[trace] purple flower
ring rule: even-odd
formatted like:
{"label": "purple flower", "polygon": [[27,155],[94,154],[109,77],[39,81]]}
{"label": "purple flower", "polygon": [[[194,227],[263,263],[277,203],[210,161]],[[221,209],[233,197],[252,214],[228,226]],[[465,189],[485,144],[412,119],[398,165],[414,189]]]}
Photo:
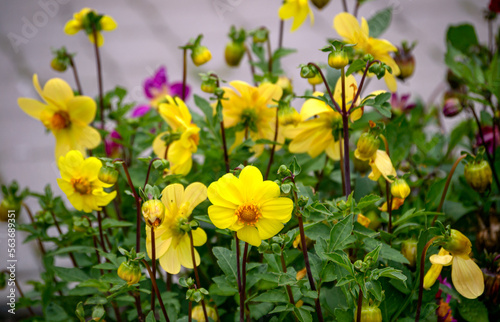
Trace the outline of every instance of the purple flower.
{"label": "purple flower", "polygon": [[134,118],[139,118],[143,116],[148,113],[151,108],[149,105],[142,105],[135,107],[131,114],[131,117]]}
{"label": "purple flower", "polygon": [[[156,71],[154,76],[146,79],[144,83],[144,92],[146,96],[150,101],[151,106],[156,108],[159,100],[166,95],[174,96],[178,96],[182,98],[182,82],[169,83],[167,78],[166,67],[162,66]],[[187,99],[189,95],[190,89],[188,85],[186,85],[185,93],[185,97],[183,100]]]}
{"label": "purple flower", "polygon": [[[497,125],[496,127],[495,125],[495,131],[493,131],[493,127],[489,126],[484,126],[482,127],[482,131],[484,138],[484,144],[489,153],[492,154],[494,153],[494,149],[500,145],[500,132]],[[483,141],[479,132],[476,135],[476,141],[478,145],[483,145]]]}
{"label": "purple flower", "polygon": [[122,147],[122,145],[114,141],[122,139],[121,135],[115,130],[113,130],[105,139],[104,141],[106,154],[109,157],[114,157],[118,156]]}
{"label": "purple flower", "polygon": [[402,94],[400,98],[397,93],[392,93],[391,100],[390,102],[393,109],[397,111],[403,112],[408,111],[416,107],[415,103],[408,104],[409,98],[410,98],[410,94]]}

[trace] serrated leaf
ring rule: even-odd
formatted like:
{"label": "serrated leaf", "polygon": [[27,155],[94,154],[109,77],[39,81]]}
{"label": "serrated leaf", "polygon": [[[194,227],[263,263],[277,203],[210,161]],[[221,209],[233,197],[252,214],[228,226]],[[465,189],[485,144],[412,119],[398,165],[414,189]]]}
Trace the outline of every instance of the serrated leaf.
{"label": "serrated leaf", "polygon": [[372,205],[381,199],[381,197],[377,195],[373,194],[372,194],[362,197],[356,206],[361,210],[368,207]]}
{"label": "serrated leaf", "polygon": [[287,303],[290,301],[289,300],[286,293],[281,291],[275,290],[271,290],[261,294],[250,300],[256,302],[268,302],[275,303],[280,302]]}
{"label": "serrated leaf", "polygon": [[77,268],[54,267],[53,267],[52,269],[53,269],[56,275],[60,277],[63,281],[70,282],[81,282],[86,280],[89,279],[89,276],[81,270]]}
{"label": "serrated leaf", "polygon": [[310,312],[303,307],[298,308],[296,307],[295,306],[294,311],[299,321],[304,322],[312,322],[312,316]]}
{"label": "serrated leaf", "polygon": [[377,38],[382,35],[389,26],[391,22],[392,18],[392,7],[389,7],[379,11],[368,20],[369,34],[370,38],[371,37]]}
{"label": "serrated leaf", "polygon": [[366,67],[366,62],[360,59],[357,59],[351,63],[346,72],[346,76],[348,76],[358,71],[364,69],[362,68]]}
{"label": "serrated leaf", "polygon": [[129,227],[134,225],[133,223],[125,221],[122,221],[110,218],[104,218],[106,219],[102,220],[102,226],[103,230],[106,230],[112,228],[116,228]]}
{"label": "serrated leaf", "polygon": [[233,277],[236,281],[237,277],[236,257],[233,252],[226,248],[222,247],[214,247],[213,252],[214,256],[219,260],[217,262],[219,266],[228,277]]}
{"label": "serrated leaf", "polygon": [[353,215],[351,214],[340,221],[334,225],[330,233],[329,251],[332,252],[338,249],[341,249],[345,240],[349,237],[353,229],[353,223],[352,219]]}

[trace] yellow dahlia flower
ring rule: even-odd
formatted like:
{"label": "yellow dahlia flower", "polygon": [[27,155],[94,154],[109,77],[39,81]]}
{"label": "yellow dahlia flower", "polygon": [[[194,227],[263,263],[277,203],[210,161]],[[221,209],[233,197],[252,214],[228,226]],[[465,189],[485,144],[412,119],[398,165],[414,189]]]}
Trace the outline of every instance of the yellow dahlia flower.
{"label": "yellow dahlia flower", "polygon": [[57,78],[50,79],[45,85],[42,91],[36,73],[33,77],[33,83],[36,90],[44,102],[29,98],[18,98],[18,104],[22,110],[30,116],[42,122],[46,128],[52,132],[56,140],[55,155],[56,160],[65,155],[72,150],[79,150],[84,156],[86,153],[86,149],[91,149],[97,147],[101,141],[100,133],[89,125],[94,119],[96,112],[96,105],[94,100],[87,96],[74,96],[72,89],[64,80]]}
{"label": "yellow dahlia flower", "polygon": [[[185,103],[178,97],[165,96],[166,102],[159,105],[159,112],[162,117],[170,127],[170,130],[159,134],[155,139],[153,143],[153,151],[158,157],[168,159],[171,167],[169,170],[170,173],[175,174],[187,175],[190,171],[192,166],[192,154],[196,152],[199,141],[199,133],[200,129],[196,124],[192,123],[192,117]],[[165,141],[165,137],[165,136],[174,134],[180,137],[172,142]]]}
{"label": "yellow dahlia flower", "polygon": [[308,4],[308,0],[285,0],[283,4],[279,10],[279,17],[283,20],[287,20],[293,18],[293,22],[291,28],[292,32],[296,30],[304,23],[309,13],[310,17],[312,26],[314,22],[314,17],[313,13]]}
{"label": "yellow dahlia flower", "polygon": [[457,291],[463,296],[470,299],[474,299],[480,296],[484,291],[484,277],[482,271],[474,261],[470,258],[471,248],[471,243],[469,239],[459,231],[452,229],[450,238],[437,255],[431,255],[430,260],[433,265],[424,278],[424,287],[430,288],[438,277],[443,266],[447,266],[452,265],[452,282]]}
{"label": "yellow dahlia flower", "polygon": [[[254,87],[242,81],[234,81],[229,83],[235,90],[228,88],[224,88],[226,99],[221,101],[223,107],[224,127],[228,128],[240,126],[237,130],[234,144],[230,147],[230,151],[243,142],[245,138],[246,129],[248,129],[248,136],[254,140],[263,139],[274,140],[276,107],[269,107],[272,105],[277,105],[276,101],[280,99],[282,95],[282,90],[280,86],[268,83],[264,83],[257,87]],[[257,144],[253,146],[254,152],[258,155],[263,152],[264,144]]]}
{"label": "yellow dahlia flower", "polygon": [[[92,12],[97,16],[98,15],[93,9],[87,8],[83,8],[80,12],[74,13],[73,18],[67,22],[64,28],[64,32],[69,35],[73,35],[77,33],[81,30],[84,30],[88,36],[90,42],[94,44],[96,43],[93,32],[91,22],[88,18],[87,15]],[[101,19],[97,23],[96,30],[97,40],[97,44],[100,48],[104,43],[104,39],[100,31],[111,31],[117,28],[117,24],[112,17],[106,15],[102,15]]]}
{"label": "yellow dahlia flower", "polygon": [[71,150],[65,156],[61,156],[58,161],[58,166],[62,177],[57,180],[59,186],[75,209],[89,213],[95,210],[98,211],[111,202],[116,197],[116,191],[109,193],[105,192],[103,188],[107,188],[112,186],[112,184],[107,184],[102,182],[97,178],[102,165],[101,161],[94,157],[84,158],[81,152],[76,150]]}
{"label": "yellow dahlia flower", "polygon": [[360,160],[364,161],[368,160],[370,165],[372,169],[372,173],[367,177],[373,181],[377,181],[381,175],[389,182],[393,183],[393,180],[389,179],[388,176],[392,176],[396,177],[397,174],[395,169],[392,164],[392,162],[389,156],[386,152],[382,150],[378,150],[369,157],[363,155],[356,149],[354,153],[355,157]]}
{"label": "yellow dahlia flower", "polygon": [[393,44],[386,40],[382,39],[377,39],[369,36],[369,27],[365,18],[361,18],[361,26],[355,17],[347,12],[342,12],[335,16],[333,26],[337,32],[344,40],[347,44],[357,44],[354,48],[363,54],[371,54],[375,59],[385,63],[392,69],[392,74],[386,72],[384,78],[388,88],[391,92],[395,92],[397,89],[397,85],[395,77],[400,74],[400,69],[394,60],[391,56],[392,51],[396,53],[397,49]]}
{"label": "yellow dahlia flower", "polygon": [[[178,274],[182,266],[188,268],[193,268],[190,239],[189,235],[180,227],[190,216],[194,208],[207,198],[207,187],[198,181],[189,185],[186,189],[180,184],[172,184],[166,187],[162,192],[162,196],[161,200],[165,207],[165,212],[164,219],[161,225],[155,229],[155,241],[156,255],[162,268],[167,272],[171,274]],[[206,241],[208,237],[202,228],[198,228],[192,231],[194,246],[202,246]],[[149,226],[146,229],[146,246],[149,257],[152,257],[151,240],[151,232]],[[196,249],[194,250],[196,266],[200,265],[200,256]]]}
{"label": "yellow dahlia flower", "polygon": [[275,182],[268,180],[264,181],[260,170],[253,166],[247,166],[241,172],[238,178],[229,172],[217,181],[212,183],[208,189],[208,198],[212,204],[208,209],[208,214],[212,222],[217,228],[224,229],[228,228],[236,232],[238,238],[254,246],[259,246],[262,240],[270,238],[280,232],[284,226],[291,218],[294,203],[288,198],[280,197],[280,188]]}

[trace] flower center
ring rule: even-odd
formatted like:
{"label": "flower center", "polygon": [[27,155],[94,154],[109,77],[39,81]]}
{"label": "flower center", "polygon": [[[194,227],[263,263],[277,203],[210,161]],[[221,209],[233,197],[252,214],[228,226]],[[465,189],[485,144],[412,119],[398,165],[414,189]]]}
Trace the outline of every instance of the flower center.
{"label": "flower center", "polygon": [[258,221],[259,219],[262,215],[257,205],[253,204],[243,204],[245,205],[240,205],[237,209],[235,213],[237,215],[240,222],[246,225],[255,225]]}
{"label": "flower center", "polygon": [[82,195],[90,194],[92,189],[91,188],[91,184],[87,180],[83,178],[78,178],[80,179],[71,179],[71,182],[75,190],[76,191]]}
{"label": "flower center", "polygon": [[64,111],[55,112],[50,121],[50,125],[51,129],[56,130],[60,130],[65,128],[69,126],[71,122],[70,123],[70,118],[68,113]]}

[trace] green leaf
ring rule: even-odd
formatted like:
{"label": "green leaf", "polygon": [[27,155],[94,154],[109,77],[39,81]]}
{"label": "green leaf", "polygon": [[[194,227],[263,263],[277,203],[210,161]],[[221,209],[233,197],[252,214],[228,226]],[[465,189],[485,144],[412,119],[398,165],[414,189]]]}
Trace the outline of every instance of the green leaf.
{"label": "green leaf", "polygon": [[348,310],[340,309],[341,308],[337,308],[334,310],[334,314],[338,322],[339,321],[353,321],[353,316],[352,311]]}
{"label": "green leaf", "polygon": [[80,322],[85,322],[85,313],[82,302],[79,302],[75,311],[75,313],[78,318]]}
{"label": "green leaf", "polygon": [[281,58],[296,52],[298,51],[296,49],[286,48],[278,48],[274,53],[272,57],[273,59],[273,61]]}
{"label": "green leaf", "polygon": [[56,275],[60,277],[63,281],[70,282],[82,282],[88,279],[90,277],[81,270],[77,268],[54,267],[53,268],[53,269]]}
{"label": "green leaf", "polygon": [[58,322],[59,321],[67,321],[71,319],[69,317],[63,308],[57,304],[53,302],[50,302],[44,312],[46,317],[50,317],[50,321]]}
{"label": "green leaf", "polygon": [[353,61],[350,65],[346,72],[346,76],[352,75],[351,74],[363,69],[365,66],[366,68],[366,62],[360,59],[356,59],[358,60]]}
{"label": "green leaf", "polygon": [[303,306],[299,308],[295,307],[294,310],[295,314],[300,322],[311,322],[313,321],[311,313],[307,310],[306,310],[304,306]]}
{"label": "green leaf", "polygon": [[214,110],[208,101],[201,97],[195,94],[193,97],[194,97],[195,105],[200,108],[201,112],[202,111],[206,118],[208,124],[213,124],[213,118]]}
{"label": "green leaf", "polygon": [[219,266],[223,271],[225,275],[232,278],[237,279],[236,257],[233,252],[226,248],[222,247],[213,247],[213,255],[217,258],[217,262]]}
{"label": "green leaf", "polygon": [[369,36],[372,37],[377,38],[382,35],[389,26],[391,22],[392,18],[392,7],[389,7],[379,11],[373,16],[368,20],[369,32]]}
{"label": "green leaf", "polygon": [[153,311],[149,311],[151,312],[147,315],[146,320],[146,322],[156,322],[156,321]]}
{"label": "green leaf", "polygon": [[250,300],[256,302],[270,302],[274,303],[279,302],[288,303],[289,301],[287,294],[285,292],[276,290],[271,290],[261,294]]}
{"label": "green leaf", "polygon": [[373,194],[370,194],[370,195],[365,196],[358,202],[357,207],[361,210],[368,207],[372,205],[381,199],[381,197],[377,195]]}
{"label": "green leaf", "polygon": [[292,161],[289,166],[289,168],[293,175],[296,176],[300,174],[301,170],[300,164],[299,166],[296,156],[295,158],[295,155]]}
{"label": "green leaf", "polygon": [[365,286],[369,293],[370,293],[374,296],[377,301],[382,301],[382,288],[381,283],[375,280],[372,280],[365,283]]}
{"label": "green leaf", "polygon": [[369,252],[370,251],[374,249],[380,244],[382,245],[380,252],[379,257],[380,258],[387,260],[391,260],[397,262],[407,264],[409,264],[409,262],[399,251],[394,249],[390,246],[386,244],[376,240],[372,238],[365,238],[364,240],[365,246],[365,250],[366,248]]}
{"label": "green leaf", "polygon": [[489,321],[488,316],[488,310],[483,302],[476,299],[472,300],[463,298],[459,304],[458,309],[461,316],[463,318],[467,321],[474,322],[485,322]]}
{"label": "green leaf", "polygon": [[372,259],[373,263],[375,263],[378,259],[381,247],[382,247],[382,244],[379,244],[375,249],[365,255],[364,260],[365,262],[370,256]]}
{"label": "green leaf", "polygon": [[85,302],[84,304],[87,305],[103,305],[108,303],[108,301],[106,298],[99,296],[93,296],[95,297],[88,298]]}
{"label": "green leaf", "polygon": [[344,252],[337,251],[333,253],[324,254],[324,256],[335,263],[344,268],[352,275],[354,275],[354,270],[353,265],[347,256]]}
{"label": "green leaf", "polygon": [[332,252],[339,249],[342,249],[343,243],[346,239],[350,236],[353,229],[353,218],[352,220],[353,215],[351,214],[340,221],[334,225],[330,233],[329,251]]}
{"label": "green leaf", "polygon": [[407,278],[400,270],[390,267],[385,267],[387,268],[380,269],[376,269],[372,270],[372,276],[375,280],[381,277],[385,277],[393,279],[396,279],[404,282],[408,279]]}
{"label": "green leaf", "polygon": [[447,32],[446,38],[448,42],[452,44],[452,46],[464,53],[467,53],[469,48],[472,46],[476,46],[479,44],[474,27],[470,24],[463,24],[456,26],[450,26]]}

